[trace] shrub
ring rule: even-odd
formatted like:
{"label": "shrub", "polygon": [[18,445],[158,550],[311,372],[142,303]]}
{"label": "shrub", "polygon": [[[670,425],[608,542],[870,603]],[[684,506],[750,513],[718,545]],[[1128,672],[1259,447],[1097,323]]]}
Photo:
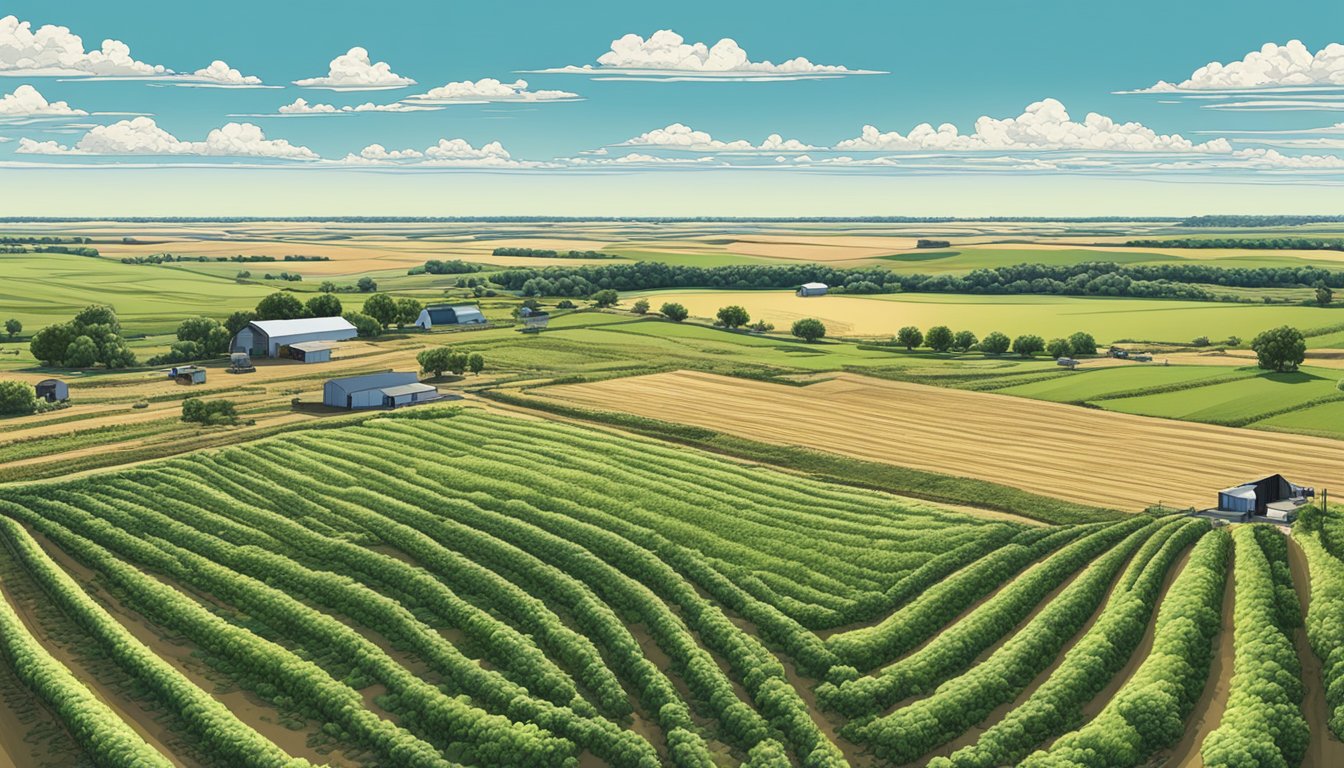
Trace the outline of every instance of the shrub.
{"label": "shrub", "polygon": [[0,382],[0,415],[24,415],[36,412],[38,403],[33,387],[25,382],[7,380]]}
{"label": "shrub", "polygon": [[632,303],[631,310],[634,314],[641,315],[646,315],[650,308],[650,302],[645,298],[641,298]]}
{"label": "shrub", "polygon": [[688,311],[682,304],[669,302],[663,304],[660,308],[660,313],[669,319],[678,322],[685,320],[689,315]]}
{"label": "shrub", "polygon": [[1071,354],[1075,356],[1094,355],[1097,353],[1097,344],[1094,337],[1091,334],[1083,332],[1076,332],[1070,336],[1068,340]]}
{"label": "shrub", "polygon": [[982,351],[988,354],[998,355],[1007,352],[1011,345],[1011,340],[1005,334],[995,331],[987,335],[980,343],[980,347]]}
{"label": "shrub", "polygon": [[595,306],[602,308],[614,306],[619,302],[619,296],[618,292],[612,289],[603,289],[592,294],[589,298],[594,302]]}
{"label": "shrub", "polygon": [[234,425],[238,423],[238,418],[235,404],[228,400],[216,400],[206,401],[199,398],[187,398],[182,405],[182,421],[212,426],[219,425]]}
{"label": "shrub", "polygon": [[732,329],[740,327],[747,324],[750,320],[750,316],[743,306],[731,305],[718,309],[717,316],[718,323],[724,327]]}
{"label": "shrub", "polygon": [[1019,354],[1024,357],[1029,357],[1045,350],[1045,342],[1040,336],[1032,334],[1025,334],[1019,336],[1013,340],[1012,347],[1012,351]]}
{"label": "shrub", "polygon": [[805,318],[794,322],[791,329],[791,333],[795,336],[809,342],[822,338],[826,335],[826,328],[822,322],[813,318]]}

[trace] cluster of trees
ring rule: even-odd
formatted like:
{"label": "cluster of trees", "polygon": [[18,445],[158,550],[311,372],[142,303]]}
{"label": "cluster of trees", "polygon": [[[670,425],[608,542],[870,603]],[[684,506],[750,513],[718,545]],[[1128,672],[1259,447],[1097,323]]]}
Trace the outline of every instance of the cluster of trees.
{"label": "cluster of trees", "polygon": [[614,259],[621,257],[618,255],[592,250],[578,251],[580,250],[559,251],[552,249],[537,249],[521,247],[497,247],[492,252],[495,256],[509,256],[543,258],[603,259]]}
{"label": "cluster of trees", "polygon": [[1298,766],[1305,755],[1310,733],[1300,707],[1304,693],[1300,663],[1291,635],[1301,621],[1288,570],[1286,538],[1265,526],[1240,526],[1233,532],[1235,593],[1233,673],[1226,706],[1218,728],[1208,735],[1200,748],[1204,765],[1210,768],[1238,768],[1249,764]]}
{"label": "cluster of trees", "polygon": [[1290,326],[1282,326],[1259,334],[1252,340],[1251,347],[1256,352],[1259,368],[1280,372],[1295,371],[1305,359],[1306,343],[1304,335],[1297,329]]}
{"label": "cluster of trees", "polygon": [[1185,731],[1185,721],[1207,683],[1213,645],[1212,641],[1220,626],[1230,538],[1225,528],[1205,535],[1195,546],[1184,567],[1164,597],[1154,626],[1152,648],[1139,667],[1095,718],[1055,741],[1047,751],[1037,751],[1019,763],[1024,768],[1053,768],[1095,765],[1099,758],[1113,768],[1131,768],[1145,763],[1152,754],[1177,742]]}
{"label": "cluster of trees", "polygon": [[180,323],[176,331],[177,342],[173,343],[167,353],[149,360],[149,365],[172,364],[215,357],[225,353],[228,349],[233,334],[224,325],[214,319],[202,316],[188,319]]}
{"label": "cluster of trees", "polygon": [[944,683],[931,695],[877,719],[860,729],[863,739],[870,744],[875,755],[905,765],[953,739],[984,719],[999,705],[1011,703],[1026,686],[1049,666],[1069,639],[1076,635],[1100,606],[1118,572],[1146,539],[1152,535],[1152,530],[1139,530],[1096,558],[1085,570],[990,656],[961,675]]}
{"label": "cluster of trees", "polygon": [[166,253],[154,254],[124,257],[119,260],[124,264],[158,264],[182,262],[250,263],[265,263],[281,261],[290,262],[306,262],[329,261],[331,257],[325,256],[293,255],[286,255],[281,259],[268,255],[250,255],[218,256],[214,257],[201,255],[194,256]]}
{"label": "cluster of trees", "polygon": [[[1136,518],[1100,527],[1082,525],[1084,536],[1067,544],[1014,579],[960,621],[948,627],[917,651],[867,677],[844,679],[833,669],[831,678],[816,689],[821,707],[852,716],[875,714],[912,695],[931,692],[940,683],[968,666],[985,650],[1024,620],[1046,596],[1094,558],[1151,522]],[[851,723],[851,733],[858,738],[867,721],[860,719]]]}
{"label": "cluster of trees", "polygon": [[23,329],[23,325],[21,321],[15,318],[11,318],[4,321],[4,329],[8,337],[11,341],[21,333]]}
{"label": "cluster of trees", "polygon": [[279,280],[295,282],[302,281],[304,277],[299,273],[281,272],[277,274],[265,273],[263,277],[267,280]]}
{"label": "cluster of trees", "polygon": [[485,367],[485,360],[482,353],[457,351],[447,347],[437,347],[424,350],[417,354],[417,361],[423,372],[431,373],[436,377],[440,377],[446,372],[450,372],[456,375],[461,375],[469,370],[474,374],[479,374]]}
{"label": "cluster of trees", "polygon": [[1151,535],[1131,561],[1095,623],[1066,654],[1059,666],[1026,700],[1009,711],[974,742],[946,757],[933,758],[929,768],[989,768],[1017,763],[1043,740],[1057,736],[1083,718],[1083,708],[1098,695],[1134,652],[1149,625],[1164,579],[1182,553],[1209,530],[1209,523],[1198,520],[1170,521]]}
{"label": "cluster of trees", "polygon": [[10,380],[0,380],[0,416],[28,415],[36,412],[40,406],[33,386],[25,382]]}
{"label": "cluster of trees", "polygon": [[6,235],[0,237],[0,244],[38,245],[77,244],[89,244],[93,242],[92,238],[77,236],[26,236]]}
{"label": "cluster of trees", "polygon": [[46,366],[73,368],[91,368],[99,364],[111,369],[133,366],[136,360],[121,334],[121,326],[115,312],[110,306],[92,305],[80,311],[71,321],[46,327],[34,334],[30,342],[30,350],[34,357]]}
{"label": "cluster of trees", "polygon": [[89,247],[81,247],[65,245],[39,245],[31,248],[32,252],[39,253],[52,253],[65,254],[89,257],[97,257],[101,254],[97,249]]}
{"label": "cluster of trees", "polygon": [[1132,240],[1125,243],[1126,246],[1146,248],[1218,249],[1277,250],[1344,250],[1344,241],[1338,238],[1267,237],[1263,238],[1183,238],[1167,240]]}
{"label": "cluster of trees", "polygon": [[395,325],[400,328],[405,326],[414,324],[424,307],[422,303],[417,299],[406,297],[395,299],[386,293],[376,293],[366,299],[363,305],[362,314],[374,319],[385,329]]}
{"label": "cluster of trees", "polygon": [[1204,285],[1232,287],[1307,287],[1322,283],[1334,288],[1344,287],[1344,272],[1311,267],[1275,267],[1257,268],[1221,267],[1198,263],[1154,264],[1150,265],[1095,262],[1072,264],[1025,264],[975,270],[967,274],[900,274],[880,268],[837,268],[814,264],[786,265],[735,265],[707,267],[641,262],[632,264],[508,269],[494,275],[493,280],[505,288],[528,295],[589,296],[602,289],[625,291],[677,288],[771,289],[790,288],[812,281],[828,283],[836,293],[926,292],[1006,295],[1017,294],[1043,294],[1169,298],[1216,300],[1220,297]]}
{"label": "cluster of trees", "polygon": [[951,244],[949,240],[931,239],[924,239],[922,238],[917,240],[916,247],[923,249],[937,249],[948,248]]}
{"label": "cluster of trees", "polygon": [[484,266],[457,259],[447,261],[435,259],[430,259],[420,266],[414,267],[407,271],[409,275],[424,274],[465,274],[479,272],[485,270]]}
{"label": "cluster of trees", "polygon": [[209,426],[236,425],[239,421],[235,403],[229,400],[219,399],[206,401],[199,398],[189,398],[183,401],[181,421],[195,423]]}
{"label": "cluster of trees", "polygon": [[99,648],[188,726],[207,751],[240,766],[283,765],[293,768],[306,768],[306,761],[294,761],[279,747],[239,720],[228,707],[197,686],[135,637],[121,622],[114,618],[84,591],[37,543],[19,524],[7,518],[0,518],[0,533],[27,570],[49,596],[91,636]]}
{"label": "cluster of trees", "polygon": [[999,355],[1012,351],[1026,358],[1047,351],[1051,357],[1062,357],[1097,354],[1097,345],[1095,339],[1090,333],[1078,332],[1067,338],[1057,338],[1046,342],[1040,335],[1024,334],[1011,339],[1001,332],[992,332],[983,339],[978,339],[974,333],[966,330],[953,332],[948,326],[933,326],[925,333],[915,326],[907,326],[899,329],[892,342],[911,351],[917,348],[924,347],[938,353],[953,352],[981,351],[987,354]]}

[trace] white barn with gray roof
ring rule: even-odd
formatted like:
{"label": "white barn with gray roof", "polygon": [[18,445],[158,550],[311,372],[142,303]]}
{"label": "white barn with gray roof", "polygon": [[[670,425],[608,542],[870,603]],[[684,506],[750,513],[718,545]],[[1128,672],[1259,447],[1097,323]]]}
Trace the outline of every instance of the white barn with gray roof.
{"label": "white barn with gray roof", "polygon": [[388,372],[332,379],[325,382],[323,402],[326,406],[351,409],[391,407],[398,407],[440,398],[437,387],[419,382],[416,372]]}
{"label": "white barn with gray roof", "polygon": [[355,326],[343,317],[323,317],[279,320],[252,321],[235,335],[230,348],[230,352],[246,352],[254,356],[278,356],[280,347],[318,341],[335,342],[355,338],[358,334]]}

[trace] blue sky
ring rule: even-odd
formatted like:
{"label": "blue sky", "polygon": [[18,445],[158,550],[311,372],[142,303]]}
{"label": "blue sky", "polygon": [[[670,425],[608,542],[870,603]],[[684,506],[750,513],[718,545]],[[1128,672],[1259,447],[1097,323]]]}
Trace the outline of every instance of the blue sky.
{"label": "blue sky", "polygon": [[[394,3],[234,1],[226,12],[155,0],[129,4],[11,0],[2,9],[34,32],[45,25],[63,25],[94,53],[110,38],[130,48],[122,65],[87,56],[44,67],[0,43],[0,95],[15,94],[0,113],[0,201],[8,212],[39,215],[368,214],[771,215],[916,214],[1179,214],[1214,211],[1338,211],[1344,201],[1344,130],[1328,130],[1344,118],[1344,47],[1334,56],[1344,5],[1316,0],[1273,8],[1245,2],[1082,4],[1071,2],[933,4],[752,2],[608,3]],[[735,40],[705,66],[673,65],[650,39],[657,30],[672,30],[688,44]],[[365,73],[356,55],[345,85],[415,84],[372,91],[295,86],[297,79],[330,79],[329,63],[358,46],[387,71]],[[198,87],[229,84],[190,75],[218,60],[269,87]],[[1286,46],[1227,70],[1195,76],[1208,62],[1237,62],[1268,43]],[[643,38],[607,65],[597,63],[619,37]],[[288,110],[327,104],[338,113],[279,116]],[[824,67],[768,67],[799,56]],[[456,98],[415,98],[448,83]],[[1118,93],[1159,83],[1171,83],[1153,93]],[[533,72],[588,65],[580,72]],[[34,90],[47,105],[34,115]],[[734,55],[753,64],[722,64]],[[376,109],[341,114],[364,103]]]}

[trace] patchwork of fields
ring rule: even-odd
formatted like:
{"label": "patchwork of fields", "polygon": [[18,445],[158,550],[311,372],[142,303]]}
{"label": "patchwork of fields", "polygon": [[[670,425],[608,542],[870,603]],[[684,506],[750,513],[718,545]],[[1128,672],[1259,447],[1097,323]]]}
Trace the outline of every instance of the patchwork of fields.
{"label": "patchwork of fields", "polygon": [[1213,505],[1215,490],[1279,471],[1303,485],[1344,488],[1344,443],[1328,439],[1254,431],[1105,412],[990,393],[964,391],[844,374],[803,388],[689,372],[678,372],[540,389],[535,392],[567,402],[708,428],[768,442],[807,447],[944,474],[971,477],[1101,507],[1137,510],[1156,503],[1201,507]]}

